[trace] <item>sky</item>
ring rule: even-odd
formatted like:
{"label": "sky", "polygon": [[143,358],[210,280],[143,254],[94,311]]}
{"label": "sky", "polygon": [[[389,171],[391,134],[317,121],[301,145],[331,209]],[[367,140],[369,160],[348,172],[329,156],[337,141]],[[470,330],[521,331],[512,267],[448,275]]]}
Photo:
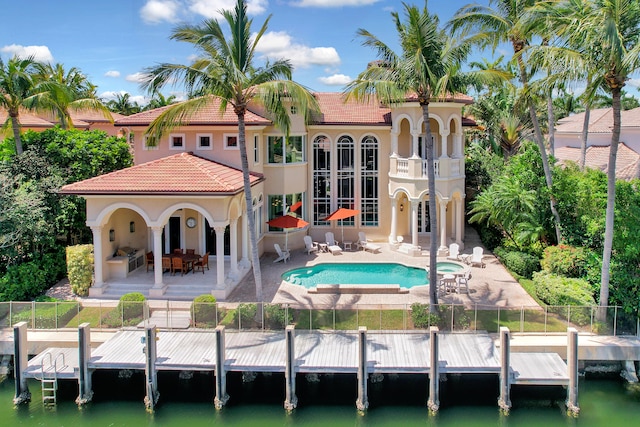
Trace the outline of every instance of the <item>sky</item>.
{"label": "sky", "polygon": [[[179,24],[198,24],[209,18],[220,19],[219,10],[234,8],[235,0],[28,0],[3,2],[3,21],[0,27],[0,57],[5,61],[15,55],[25,56],[34,55],[37,60],[64,64],[66,70],[72,67],[80,69],[98,89],[98,95],[105,100],[112,99],[118,93],[128,92],[134,100],[144,105],[148,99],[138,83],[145,68],[161,63],[189,64],[196,52],[189,43],[173,41],[169,39],[172,30]],[[397,37],[391,15],[392,10],[402,12],[402,3],[398,0],[247,0],[248,11],[253,21],[252,30],[256,31],[271,14],[267,32],[258,46],[258,58],[288,58],[294,66],[293,80],[319,92],[338,92],[376,57],[372,48],[363,47],[356,33],[360,27],[367,30],[397,50]],[[474,1],[468,0],[430,0],[428,6],[430,12],[439,15],[442,25],[461,7]],[[168,87],[161,91],[166,96],[174,94],[181,100],[183,94],[180,88]],[[422,8],[422,0],[407,0]],[[474,0],[485,5],[488,0]]]}

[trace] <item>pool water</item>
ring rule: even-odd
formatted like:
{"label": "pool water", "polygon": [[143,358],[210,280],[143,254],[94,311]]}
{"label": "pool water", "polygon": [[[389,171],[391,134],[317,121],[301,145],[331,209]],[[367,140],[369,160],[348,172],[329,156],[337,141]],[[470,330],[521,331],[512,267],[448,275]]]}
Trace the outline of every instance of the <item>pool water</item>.
{"label": "pool water", "polygon": [[439,274],[454,273],[459,273],[465,270],[465,266],[459,263],[447,261],[443,261],[441,262],[437,262],[437,271]]}
{"label": "pool water", "polygon": [[402,288],[409,288],[428,285],[427,270],[423,268],[411,267],[396,263],[322,263],[314,266],[298,268],[287,271],[282,275],[282,279],[290,283],[303,286],[308,289],[315,287],[320,284],[339,284],[343,285],[364,284],[371,285],[398,284]]}

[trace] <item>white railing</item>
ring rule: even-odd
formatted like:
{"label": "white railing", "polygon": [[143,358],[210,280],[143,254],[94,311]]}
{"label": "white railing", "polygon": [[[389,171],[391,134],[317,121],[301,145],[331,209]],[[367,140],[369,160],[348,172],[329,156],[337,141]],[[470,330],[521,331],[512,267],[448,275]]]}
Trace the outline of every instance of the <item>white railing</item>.
{"label": "white railing", "polygon": [[398,159],[397,164],[397,172],[398,176],[408,176],[409,172],[409,166],[408,159]]}

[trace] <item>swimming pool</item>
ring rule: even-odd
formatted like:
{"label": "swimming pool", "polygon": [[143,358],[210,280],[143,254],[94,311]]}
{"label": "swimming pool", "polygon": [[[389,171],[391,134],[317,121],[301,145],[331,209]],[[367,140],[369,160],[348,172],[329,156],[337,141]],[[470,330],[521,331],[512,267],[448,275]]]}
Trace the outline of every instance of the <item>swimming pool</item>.
{"label": "swimming pool", "polygon": [[424,286],[429,284],[426,268],[411,267],[396,263],[321,263],[313,266],[298,268],[287,271],[282,275],[282,279],[290,283],[300,285],[308,289],[324,284],[357,285],[365,284],[372,285],[399,284],[401,288],[411,288],[415,286]]}

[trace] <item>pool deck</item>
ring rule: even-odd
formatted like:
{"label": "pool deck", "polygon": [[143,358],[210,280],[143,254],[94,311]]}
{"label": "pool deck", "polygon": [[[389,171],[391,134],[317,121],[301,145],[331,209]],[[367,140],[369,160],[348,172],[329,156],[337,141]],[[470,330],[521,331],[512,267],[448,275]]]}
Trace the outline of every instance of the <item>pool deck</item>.
{"label": "pool deck", "polygon": [[[336,256],[331,253],[313,253],[308,255],[305,249],[291,250],[291,261],[274,263],[275,254],[266,254],[262,257],[261,270],[264,301],[275,303],[287,303],[298,306],[329,307],[365,306],[386,307],[409,305],[415,302],[427,303],[429,299],[429,286],[414,287],[404,294],[318,294],[308,293],[304,287],[283,282],[280,276],[287,270],[321,263],[380,262],[396,262],[411,266],[423,268],[428,264],[428,257],[414,257],[390,250],[389,245],[383,242],[374,242],[382,247],[377,254],[366,251],[344,251]],[[469,282],[469,294],[448,294],[440,298],[440,303],[451,304],[464,304],[470,307],[537,307],[538,305],[506,270],[493,254],[484,249],[485,268],[471,267],[471,278]],[[230,295],[227,302],[246,302],[255,300],[255,283],[251,271]],[[473,246],[482,246],[475,231],[469,228],[466,233],[464,254],[471,254]]]}

